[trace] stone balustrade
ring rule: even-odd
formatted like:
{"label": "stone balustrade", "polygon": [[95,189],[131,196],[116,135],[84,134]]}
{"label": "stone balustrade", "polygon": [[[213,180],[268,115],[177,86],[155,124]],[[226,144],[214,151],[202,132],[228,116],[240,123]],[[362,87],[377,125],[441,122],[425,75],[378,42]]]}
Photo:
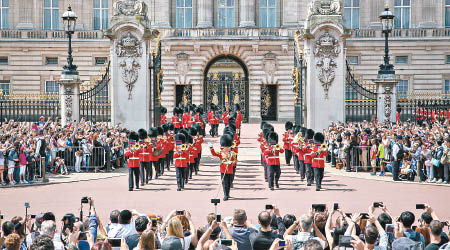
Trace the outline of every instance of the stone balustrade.
{"label": "stone balustrade", "polygon": [[[0,30],[0,39],[50,39],[54,40],[63,39],[67,39],[67,35],[65,31],[59,30]],[[105,38],[103,31],[99,30],[95,30],[91,31],[76,31],[72,39],[90,40],[101,39]]]}
{"label": "stone balustrade", "polygon": [[[411,29],[396,29],[391,32],[390,37],[395,38],[438,38],[442,37],[443,38],[447,37],[450,38],[450,28],[413,28]],[[369,29],[361,29],[357,30],[353,30],[350,39],[369,38],[383,38],[384,36],[381,30]]]}

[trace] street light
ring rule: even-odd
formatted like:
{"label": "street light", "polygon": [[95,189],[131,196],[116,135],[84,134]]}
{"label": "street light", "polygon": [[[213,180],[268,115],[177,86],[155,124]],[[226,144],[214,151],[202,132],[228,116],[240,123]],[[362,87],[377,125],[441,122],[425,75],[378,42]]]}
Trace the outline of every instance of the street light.
{"label": "street light", "polygon": [[394,67],[393,65],[389,63],[389,48],[388,41],[389,33],[391,33],[393,26],[394,15],[393,14],[389,9],[388,5],[386,3],[384,11],[380,14],[379,18],[381,22],[382,26],[382,31],[385,35],[385,47],[384,64],[380,64],[380,70],[378,71],[378,75],[389,76],[395,75]]}
{"label": "street light", "polygon": [[71,38],[74,33],[76,25],[77,17],[76,13],[72,11],[71,5],[69,4],[67,11],[63,14],[62,18],[64,23],[64,29],[67,34],[68,34],[69,40],[68,54],[67,61],[67,65],[64,66],[63,75],[78,75],[77,68],[77,66],[73,64],[72,50],[71,43]]}

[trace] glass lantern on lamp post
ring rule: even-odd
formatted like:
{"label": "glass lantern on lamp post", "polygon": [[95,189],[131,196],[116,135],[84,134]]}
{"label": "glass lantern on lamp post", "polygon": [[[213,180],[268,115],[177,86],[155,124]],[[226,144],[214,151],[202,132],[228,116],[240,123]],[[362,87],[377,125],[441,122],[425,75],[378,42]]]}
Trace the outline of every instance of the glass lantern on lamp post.
{"label": "glass lantern on lamp post", "polygon": [[75,12],[73,12],[70,3],[67,10],[63,15],[62,17],[64,24],[64,29],[68,36],[69,40],[68,54],[67,61],[67,65],[64,66],[63,75],[78,75],[77,68],[77,66],[73,64],[72,49],[71,42],[72,34],[74,34],[77,18],[78,18]]}
{"label": "glass lantern on lamp post", "polygon": [[389,44],[388,38],[393,28],[394,15],[393,14],[389,9],[388,5],[386,5],[384,11],[380,14],[379,18],[381,22],[382,26],[382,32],[384,33],[385,37],[385,48],[384,63],[379,66],[381,70],[377,71],[379,76],[391,77],[395,75],[394,67],[389,61]]}

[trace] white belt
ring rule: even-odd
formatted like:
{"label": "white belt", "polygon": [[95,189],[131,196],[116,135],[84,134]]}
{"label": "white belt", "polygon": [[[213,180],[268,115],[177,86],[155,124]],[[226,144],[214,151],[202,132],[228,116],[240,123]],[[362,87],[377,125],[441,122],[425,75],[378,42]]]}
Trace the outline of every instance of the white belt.
{"label": "white belt", "polygon": [[312,155],[314,153],[309,153],[307,154],[303,154],[306,156]]}
{"label": "white belt", "polygon": [[228,161],[226,162],[222,162],[222,164],[230,165],[234,163],[232,162]]}
{"label": "white belt", "polygon": [[151,154],[149,153],[140,153],[146,155]]}
{"label": "white belt", "polygon": [[183,160],[187,158],[185,158],[175,158],[175,160]]}
{"label": "white belt", "polygon": [[313,160],[325,160],[322,158],[313,158]]}
{"label": "white belt", "polygon": [[128,159],[135,160],[139,160],[139,158],[137,157],[132,157]]}
{"label": "white belt", "polygon": [[273,156],[271,157],[266,157],[269,159],[279,159],[279,156]]}

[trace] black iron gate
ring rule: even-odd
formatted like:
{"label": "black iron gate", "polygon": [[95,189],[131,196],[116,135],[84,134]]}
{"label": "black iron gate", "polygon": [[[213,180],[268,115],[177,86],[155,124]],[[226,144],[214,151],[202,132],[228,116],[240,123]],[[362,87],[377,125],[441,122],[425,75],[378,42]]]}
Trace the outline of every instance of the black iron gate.
{"label": "black iron gate", "polygon": [[153,52],[153,67],[152,65],[153,73],[153,108],[154,122],[153,126],[161,126],[161,118],[160,114],[161,106],[161,94],[164,89],[163,84],[163,71],[161,67],[162,56],[161,51],[161,39],[162,35],[160,34],[157,39],[155,48]]}
{"label": "black iron gate", "polygon": [[102,122],[111,122],[111,103],[109,98],[108,87],[110,80],[110,62],[109,60],[105,71],[100,80],[97,80],[93,88],[87,90],[79,93],[80,114],[80,118],[84,117],[87,121]]}
{"label": "black iron gate", "polygon": [[176,106],[188,106],[186,105],[192,104],[192,85],[176,85],[176,98],[175,96],[176,103],[175,101]]}
{"label": "black iron gate", "polygon": [[208,74],[205,80],[204,99],[205,107],[209,107],[211,103],[213,103],[218,106],[220,112],[227,108],[231,111],[234,105],[235,104],[239,104],[243,118],[244,123],[248,121],[248,110],[249,98],[248,94],[249,90],[249,86],[247,77],[237,72],[234,73],[230,72],[216,72],[214,73]]}
{"label": "black iron gate", "polygon": [[376,88],[375,84],[363,84],[363,82],[358,79],[356,79],[349,65],[348,61],[346,61],[346,69],[347,67],[346,79],[345,92],[346,90],[345,102],[346,122],[360,122],[364,120],[370,121],[377,116],[377,97]]}
{"label": "black iron gate", "polygon": [[263,121],[273,121],[277,120],[277,85],[261,85],[261,117]]}

